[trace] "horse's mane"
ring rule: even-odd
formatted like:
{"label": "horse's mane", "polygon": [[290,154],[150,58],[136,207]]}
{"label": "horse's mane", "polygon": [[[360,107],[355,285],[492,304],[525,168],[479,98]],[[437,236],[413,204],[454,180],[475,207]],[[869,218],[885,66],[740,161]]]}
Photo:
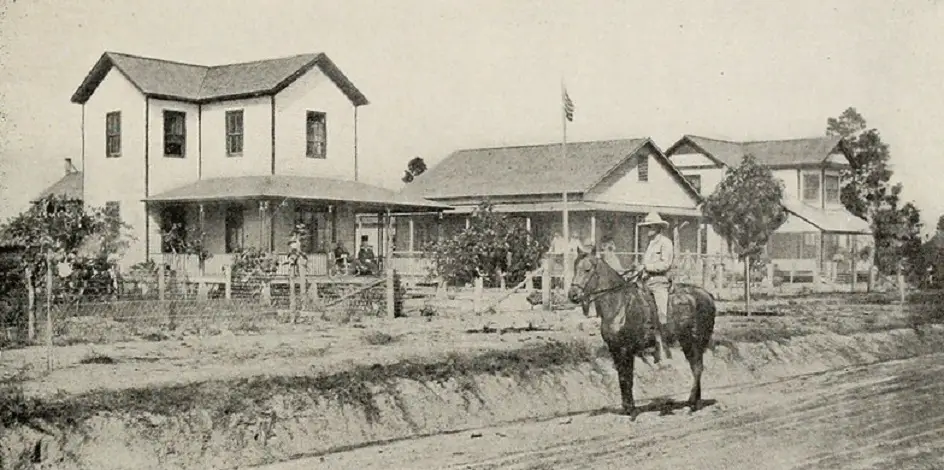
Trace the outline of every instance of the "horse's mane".
{"label": "horse's mane", "polygon": [[575,267],[583,258],[592,257],[596,269],[603,269],[601,279],[607,278],[611,278],[621,285],[626,287],[635,285],[635,283],[626,280],[621,273],[617,271],[605,261],[595,257],[596,251],[594,248],[593,250],[585,252],[578,250],[578,253],[574,263]]}

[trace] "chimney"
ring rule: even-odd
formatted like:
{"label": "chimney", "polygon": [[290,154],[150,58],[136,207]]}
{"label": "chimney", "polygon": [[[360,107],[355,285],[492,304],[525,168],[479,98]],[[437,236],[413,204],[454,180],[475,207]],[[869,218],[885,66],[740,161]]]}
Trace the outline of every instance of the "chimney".
{"label": "chimney", "polygon": [[65,158],[65,175],[68,175],[78,170],[73,166],[71,158]]}

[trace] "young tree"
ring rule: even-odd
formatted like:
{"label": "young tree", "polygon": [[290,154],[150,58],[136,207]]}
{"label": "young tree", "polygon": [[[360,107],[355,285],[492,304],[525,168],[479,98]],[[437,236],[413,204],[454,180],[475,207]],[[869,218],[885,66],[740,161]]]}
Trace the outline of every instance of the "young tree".
{"label": "young tree", "polygon": [[940,215],[936,227],[937,234],[938,233],[940,233],[944,234],[944,215]]}
{"label": "young tree", "polygon": [[424,160],[420,157],[415,157],[409,161],[403,177],[401,178],[404,183],[411,183],[415,178],[423,173],[427,170],[427,166]]}
{"label": "young tree", "polygon": [[726,170],[724,177],[715,190],[704,202],[702,209],[704,215],[714,228],[729,244],[738,257],[744,264],[746,309],[750,314],[750,270],[751,258],[760,254],[773,232],[787,220],[787,214],[782,204],[784,188],[783,183],[774,177],[769,168],[759,165],[752,155],[745,155],[740,165]]}
{"label": "young tree", "polygon": [[[32,204],[28,209],[9,220],[2,228],[5,238],[10,242],[23,248],[20,259],[23,270],[23,278],[32,305],[37,288],[42,286],[49,262],[62,266],[62,271],[58,273],[64,279],[64,285],[81,294],[91,279],[111,275],[101,272],[102,267],[112,266],[122,254],[131,238],[128,231],[129,227],[121,222],[118,214],[97,208],[85,208],[81,201],[70,200],[55,196],[48,196]],[[31,340],[35,332],[35,319],[31,308],[29,312],[29,331]]]}
{"label": "young tree", "polygon": [[493,211],[493,205],[483,201],[471,216],[469,227],[457,236],[433,243],[427,249],[432,255],[433,261],[430,274],[451,283],[469,283],[479,276],[488,281],[505,274],[507,282],[516,284],[525,278],[526,274],[539,266],[541,258],[548,248],[546,240],[535,239],[525,228],[513,223],[504,215]]}

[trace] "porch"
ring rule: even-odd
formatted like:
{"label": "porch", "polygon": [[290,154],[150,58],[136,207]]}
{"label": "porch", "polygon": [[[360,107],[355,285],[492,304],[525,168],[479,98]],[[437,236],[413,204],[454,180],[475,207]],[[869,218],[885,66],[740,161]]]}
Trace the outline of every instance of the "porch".
{"label": "porch", "polygon": [[[699,212],[695,209],[644,206],[638,205],[577,201],[568,204],[568,230],[572,238],[585,245],[592,244],[609,253],[609,260],[618,260],[617,269],[627,269],[633,264],[639,262],[648,243],[648,234],[637,226],[649,211],[657,211],[667,221],[673,238],[679,264],[693,264],[705,250],[706,227],[701,223]],[[406,278],[421,279],[430,272],[431,265],[427,252],[430,243],[455,236],[463,231],[468,225],[474,206],[461,206],[448,213],[432,214],[402,214],[396,217],[394,224],[396,232],[392,262],[394,268]],[[563,233],[562,202],[499,204],[492,210],[504,214],[536,237],[547,242],[551,276],[561,282],[565,274]]]}
{"label": "porch", "polygon": [[772,235],[765,249],[765,253],[773,265],[773,274],[784,282],[847,283],[854,285],[859,282],[867,282],[872,268],[872,258],[871,253],[873,241],[868,223],[841,209],[828,210],[809,206],[798,201],[784,201],[790,215],[787,222]]}
{"label": "porch", "polygon": [[385,258],[389,253],[390,227],[394,214],[404,211],[412,213],[441,212],[449,207],[425,200],[405,197],[385,189],[359,183],[308,177],[268,176],[227,178],[205,180],[146,199],[149,227],[147,241],[149,259],[167,266],[181,277],[207,282],[221,282],[231,274],[240,252],[251,250],[267,254],[275,260],[274,277],[287,279],[293,267],[289,260],[290,243],[297,239],[299,251],[308,259],[298,267],[297,276],[321,277],[349,275],[352,262],[357,258],[357,214],[372,213],[382,222],[378,228],[378,247],[372,247],[376,265],[373,275],[379,277],[386,267]]}

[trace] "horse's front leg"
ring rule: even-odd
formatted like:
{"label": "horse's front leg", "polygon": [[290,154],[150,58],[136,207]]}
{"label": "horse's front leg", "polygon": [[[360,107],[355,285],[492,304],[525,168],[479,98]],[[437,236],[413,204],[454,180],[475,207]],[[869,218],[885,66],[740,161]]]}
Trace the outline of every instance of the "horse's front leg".
{"label": "horse's front leg", "polygon": [[634,370],[635,355],[625,347],[618,346],[611,348],[611,352],[617,372],[621,395],[622,414],[628,416],[633,421],[638,417],[639,411],[635,406],[633,394]]}

